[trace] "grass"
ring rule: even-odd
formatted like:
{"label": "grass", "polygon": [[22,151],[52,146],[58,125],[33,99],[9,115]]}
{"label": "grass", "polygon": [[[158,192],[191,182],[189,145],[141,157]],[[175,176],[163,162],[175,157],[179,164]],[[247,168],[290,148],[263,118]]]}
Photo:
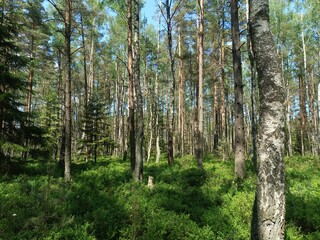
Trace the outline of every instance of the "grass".
{"label": "grass", "polygon": [[[52,163],[30,162],[20,168],[19,174],[0,177],[0,239],[147,239],[249,239],[252,208],[255,188],[255,175],[249,170],[246,179],[241,182],[235,182],[233,176],[233,163],[229,161],[220,161],[212,157],[206,157],[204,165],[205,171],[199,171],[196,167],[196,161],[191,155],[176,160],[175,166],[168,167],[164,159],[160,164],[149,163],[144,166],[144,182],[135,184],[131,179],[128,162],[123,162],[116,158],[100,158],[97,164],[89,163],[74,163],[72,167],[73,181],[67,185]],[[318,213],[320,208],[320,164],[318,159],[309,157],[294,157],[286,160],[287,198],[287,224],[286,239],[320,239],[320,217]],[[154,186],[152,190],[147,187],[148,175],[154,176]],[[248,169],[252,168],[248,160]]]}

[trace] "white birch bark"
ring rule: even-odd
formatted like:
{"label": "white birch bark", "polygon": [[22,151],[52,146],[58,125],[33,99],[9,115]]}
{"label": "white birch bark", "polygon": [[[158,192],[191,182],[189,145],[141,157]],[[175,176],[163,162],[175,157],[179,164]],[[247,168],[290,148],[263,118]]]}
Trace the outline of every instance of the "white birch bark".
{"label": "white birch bark", "polygon": [[257,68],[259,82],[260,104],[260,114],[258,136],[257,161],[258,159],[258,173],[255,203],[253,215],[251,239],[267,239],[271,240],[280,239],[284,239],[285,223],[285,166],[283,157],[284,149],[284,105],[285,95],[281,75],[280,63],[270,29],[269,22],[269,0],[250,0],[250,31],[253,47],[254,57]]}

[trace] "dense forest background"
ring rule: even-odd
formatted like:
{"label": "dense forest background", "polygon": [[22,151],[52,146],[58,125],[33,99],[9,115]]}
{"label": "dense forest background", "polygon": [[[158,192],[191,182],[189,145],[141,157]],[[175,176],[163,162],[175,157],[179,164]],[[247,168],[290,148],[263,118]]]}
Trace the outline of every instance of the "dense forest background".
{"label": "dense forest background", "polygon": [[[151,25],[140,13],[143,3],[138,1],[88,0],[81,1],[61,0],[0,0],[0,186],[0,238],[9,239],[248,239],[250,235],[251,213],[254,199],[255,177],[257,170],[257,148],[256,143],[261,111],[258,76],[256,72],[249,31],[249,1],[234,1],[216,0],[210,1],[170,0],[155,2],[157,9]],[[286,158],[287,239],[319,239],[320,221],[318,214],[320,200],[319,190],[320,114],[320,53],[319,0],[296,1],[270,0],[270,24],[276,48],[284,91],[285,154]]]}

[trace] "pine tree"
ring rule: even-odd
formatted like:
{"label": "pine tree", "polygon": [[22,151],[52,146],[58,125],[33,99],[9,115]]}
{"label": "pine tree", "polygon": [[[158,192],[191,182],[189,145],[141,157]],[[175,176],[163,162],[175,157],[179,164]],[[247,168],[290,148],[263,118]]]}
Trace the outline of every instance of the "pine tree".
{"label": "pine tree", "polygon": [[[33,118],[23,111],[22,97],[24,97],[27,84],[25,72],[28,63],[27,58],[23,56],[16,42],[17,41],[16,37],[21,29],[19,12],[16,11],[16,6],[10,1],[4,1],[0,7],[0,92],[0,165],[7,165],[9,161],[15,157],[20,159],[21,153],[26,152],[30,149],[25,147],[25,143],[27,139],[30,140],[30,143],[40,144],[42,140],[42,130],[34,125],[32,122]],[[6,168],[0,168],[3,170]]]}

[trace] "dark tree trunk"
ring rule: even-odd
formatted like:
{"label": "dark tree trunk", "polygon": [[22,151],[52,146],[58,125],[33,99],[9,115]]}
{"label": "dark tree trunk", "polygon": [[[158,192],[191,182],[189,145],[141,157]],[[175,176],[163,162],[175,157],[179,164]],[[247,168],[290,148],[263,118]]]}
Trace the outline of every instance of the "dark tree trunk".
{"label": "dark tree trunk", "polygon": [[136,97],[136,116],[137,122],[136,126],[137,126],[135,145],[136,157],[135,161],[134,178],[137,181],[141,181],[143,172],[143,149],[144,131],[143,108],[143,98],[141,89],[140,78],[140,60],[139,27],[139,0],[134,0],[134,58],[134,78]]}
{"label": "dark tree trunk", "polygon": [[231,0],[231,15],[232,37],[232,44],[233,66],[234,85],[235,103],[234,105],[235,109],[235,150],[235,178],[244,178],[246,169],[245,168],[245,137],[244,126],[243,103],[243,93],[242,72],[240,42],[240,35],[238,13],[238,0]]}
{"label": "dark tree trunk", "polygon": [[127,8],[128,32],[127,38],[128,42],[128,66],[129,88],[129,141],[130,155],[131,169],[131,173],[133,173],[135,168],[135,130],[134,109],[134,91],[133,70],[133,62],[132,41],[132,31],[133,33],[132,26],[132,0],[128,0],[127,3],[128,10]]}
{"label": "dark tree trunk", "polygon": [[175,94],[175,75],[174,56],[173,52],[172,27],[172,20],[173,16],[171,12],[171,7],[172,1],[166,0],[165,9],[166,7],[166,19],[168,47],[169,56],[170,68],[171,77],[170,98],[169,110],[168,137],[168,163],[169,165],[173,165],[174,161],[174,149],[173,145],[174,121],[174,116]]}
{"label": "dark tree trunk", "polygon": [[72,128],[71,109],[71,14],[72,0],[66,0],[65,21],[65,53],[66,61],[65,63],[66,73],[65,92],[66,90],[65,101],[65,181],[68,182],[71,180],[71,157],[72,153],[71,148],[71,137],[72,139],[71,132]]}

